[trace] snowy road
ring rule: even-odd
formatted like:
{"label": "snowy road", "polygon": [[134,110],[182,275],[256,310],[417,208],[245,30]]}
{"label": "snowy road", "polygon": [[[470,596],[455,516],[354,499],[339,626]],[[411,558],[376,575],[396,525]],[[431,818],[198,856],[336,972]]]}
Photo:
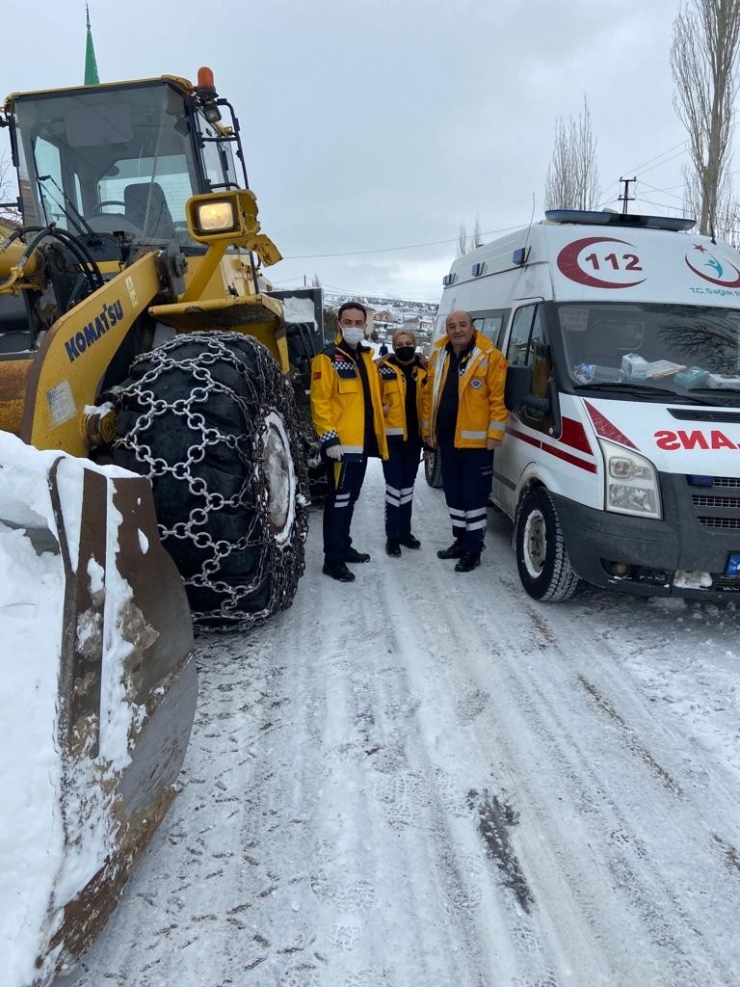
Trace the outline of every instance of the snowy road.
{"label": "snowy road", "polygon": [[391,561],[382,552],[382,473],[373,463],[355,516],[354,543],[374,556],[349,586],[321,576],[320,512],[311,513],[307,571],[292,609],[252,636],[199,637],[200,701],[180,793],[104,934],[60,987],[736,987],[740,984],[740,642],[740,613],[730,606],[663,606],[586,589],[568,604],[536,605],[520,589],[506,522],[492,518],[482,567],[464,576],[434,556],[450,539],[442,495],[418,480],[414,527],[423,549]]}

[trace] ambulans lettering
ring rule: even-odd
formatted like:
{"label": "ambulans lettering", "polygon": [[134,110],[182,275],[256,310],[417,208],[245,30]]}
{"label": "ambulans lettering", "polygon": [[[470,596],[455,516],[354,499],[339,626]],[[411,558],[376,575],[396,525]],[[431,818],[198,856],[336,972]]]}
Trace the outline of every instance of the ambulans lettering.
{"label": "ambulans lettering", "polygon": [[663,450],[672,451],[683,449],[691,450],[696,449],[706,450],[731,449],[735,450],[740,447],[719,430],[713,430],[708,434],[699,430],[686,431],[682,430],[675,431],[661,430],[654,433],[657,447]]}
{"label": "ambulans lettering", "polygon": [[121,300],[115,300],[112,304],[104,304],[99,315],[85,326],[83,330],[77,332],[63,343],[70,362],[72,362],[83,353],[101,337],[123,319],[123,308]]}

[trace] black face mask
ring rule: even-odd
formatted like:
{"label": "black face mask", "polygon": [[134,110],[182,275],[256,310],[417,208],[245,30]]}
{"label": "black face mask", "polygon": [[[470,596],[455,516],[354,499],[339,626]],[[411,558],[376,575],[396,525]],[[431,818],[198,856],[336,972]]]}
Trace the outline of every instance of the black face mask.
{"label": "black face mask", "polygon": [[415,353],[415,346],[400,346],[394,351],[397,358],[400,362],[407,363],[413,360]]}

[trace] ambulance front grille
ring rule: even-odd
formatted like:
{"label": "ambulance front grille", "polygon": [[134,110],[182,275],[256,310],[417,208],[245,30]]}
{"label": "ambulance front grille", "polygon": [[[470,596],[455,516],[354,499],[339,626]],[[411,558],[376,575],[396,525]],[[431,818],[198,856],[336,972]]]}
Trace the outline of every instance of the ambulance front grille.
{"label": "ambulance front grille", "polygon": [[708,477],[686,476],[689,488],[692,506],[697,521],[706,528],[717,530],[740,530],[740,477]]}
{"label": "ambulance front grille", "polygon": [[713,529],[736,530],[740,530],[740,517],[710,517],[698,515],[697,520],[704,526]]}
{"label": "ambulance front grille", "polygon": [[732,497],[697,495],[692,495],[692,502],[695,507],[731,509],[740,511],[740,498]]}

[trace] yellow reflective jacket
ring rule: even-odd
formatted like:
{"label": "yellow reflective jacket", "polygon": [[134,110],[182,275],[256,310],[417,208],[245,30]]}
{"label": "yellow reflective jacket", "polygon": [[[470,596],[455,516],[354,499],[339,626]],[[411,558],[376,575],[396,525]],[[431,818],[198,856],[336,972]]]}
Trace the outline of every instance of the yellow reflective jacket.
{"label": "yellow reflective jacket", "polygon": [[[486,448],[488,439],[503,439],[508,414],[503,399],[507,364],[503,355],[486,337],[476,331],[473,349],[460,376],[458,388],[459,402],[454,442],[455,448]],[[436,342],[429,360],[428,372],[422,390],[422,435],[426,443],[436,447],[436,417],[450,363],[449,352],[446,347],[448,341],[446,335]]]}
{"label": "yellow reflective jacket", "polygon": [[[406,402],[407,382],[405,372],[398,364],[390,353],[378,362],[381,382],[382,403],[384,408],[386,433],[388,437],[397,436],[406,441],[409,437],[406,416]],[[416,383],[416,401],[417,413],[420,429],[422,420],[421,385],[427,371],[416,362],[411,370]]]}
{"label": "yellow reflective jacket", "polygon": [[378,369],[373,360],[373,354],[369,347],[358,346],[355,358],[348,351],[336,345],[342,338],[338,335],[335,343],[328,346],[312,359],[310,397],[312,420],[323,450],[340,443],[345,454],[360,454],[364,452],[365,406],[362,382],[357,365],[357,356],[361,359],[367,373],[373,410],[373,426],[381,458],[387,459],[388,455]]}

